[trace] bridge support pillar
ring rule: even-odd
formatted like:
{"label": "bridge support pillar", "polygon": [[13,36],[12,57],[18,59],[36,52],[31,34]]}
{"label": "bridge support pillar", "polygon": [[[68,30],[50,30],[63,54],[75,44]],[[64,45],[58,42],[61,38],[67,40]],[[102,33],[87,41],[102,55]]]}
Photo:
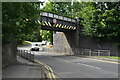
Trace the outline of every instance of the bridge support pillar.
{"label": "bridge support pillar", "polygon": [[80,23],[80,19],[77,19],[77,21],[76,28],[77,26],[76,31],[72,31],[58,32],[54,33],[53,38],[53,43],[54,41],[53,47],[55,52],[66,53],[68,53],[70,55],[77,54],[74,49],[77,49],[75,48],[79,49],[80,47],[80,36],[81,28]]}

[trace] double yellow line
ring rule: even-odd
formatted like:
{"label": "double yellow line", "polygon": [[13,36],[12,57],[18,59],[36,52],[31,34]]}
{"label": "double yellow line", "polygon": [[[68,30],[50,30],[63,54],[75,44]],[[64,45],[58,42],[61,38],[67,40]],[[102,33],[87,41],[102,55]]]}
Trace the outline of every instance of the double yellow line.
{"label": "double yellow line", "polygon": [[46,64],[37,60],[35,60],[35,62],[41,65],[43,65],[41,66],[45,68],[45,71],[43,68],[44,72],[44,77],[43,76],[43,75],[40,77],[44,78],[49,78],[51,80],[58,80],[56,79],[60,77],[56,77],[51,67],[50,67]]}

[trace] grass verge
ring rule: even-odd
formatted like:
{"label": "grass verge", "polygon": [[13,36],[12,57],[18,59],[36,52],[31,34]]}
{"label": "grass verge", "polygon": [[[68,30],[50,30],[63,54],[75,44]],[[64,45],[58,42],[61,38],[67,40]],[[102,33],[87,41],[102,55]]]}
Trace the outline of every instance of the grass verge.
{"label": "grass verge", "polygon": [[20,47],[31,44],[33,42],[27,41],[23,41],[22,44],[19,44],[18,47]]}
{"label": "grass verge", "polygon": [[29,41],[25,41],[22,43],[23,45],[30,44],[32,43]]}
{"label": "grass verge", "polygon": [[92,56],[95,57],[104,58],[113,59],[120,60],[120,57],[114,56]]}

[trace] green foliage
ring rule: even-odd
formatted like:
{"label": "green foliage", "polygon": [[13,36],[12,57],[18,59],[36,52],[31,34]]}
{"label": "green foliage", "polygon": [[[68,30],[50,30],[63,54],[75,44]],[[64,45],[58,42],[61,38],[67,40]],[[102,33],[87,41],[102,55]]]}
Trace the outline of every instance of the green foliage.
{"label": "green foliage", "polygon": [[31,44],[31,42],[29,41],[23,41],[23,43],[21,44],[28,45],[26,44]]}
{"label": "green foliage", "polygon": [[53,32],[51,31],[44,30],[40,30],[40,35],[42,36],[42,40],[51,42],[52,44],[53,40],[52,42],[53,38]]}
{"label": "green foliage", "polygon": [[71,2],[47,2],[45,7],[43,8],[43,12],[44,11],[57,14],[60,15],[70,17],[72,17],[71,10],[72,12],[71,6]]}
{"label": "green foliage", "polygon": [[120,10],[119,7],[120,2],[73,2],[73,4],[70,2],[48,2],[44,8],[43,7],[43,11],[51,12],[54,13],[65,16],[75,18],[83,18],[84,20],[85,21],[81,21],[80,24],[83,25],[83,30],[82,30],[84,35],[87,35],[94,38],[98,39],[98,41],[103,41],[101,42],[105,41],[114,43],[119,44],[120,44],[120,23],[119,25],[120,17],[119,18],[120,14],[120,12],[119,14]]}
{"label": "green foliage", "polygon": [[120,60],[120,57],[114,56],[91,56],[94,57],[105,58],[111,59]]}
{"label": "green foliage", "polygon": [[21,42],[27,39],[27,35],[29,34],[33,34],[34,31],[37,31],[37,27],[40,25],[35,21],[39,18],[39,14],[38,5],[41,3],[37,3],[23,2],[25,3],[16,2],[12,3],[14,2],[10,2],[8,3],[2,3],[2,12],[3,10],[2,17],[3,25],[2,32],[2,36],[3,42],[4,44],[9,43],[13,41],[18,41],[18,42],[20,41]]}
{"label": "green foliage", "polygon": [[89,35],[89,36],[97,38],[100,41],[104,41],[116,43],[120,43],[120,29],[119,25],[120,27],[119,20],[120,22],[120,17],[117,16],[120,16],[119,11],[119,7],[118,9],[119,2],[107,2],[105,3],[96,3],[98,4],[92,3],[88,3],[88,4],[86,7],[85,5],[81,12],[81,16],[86,20],[83,23],[84,28],[83,32],[84,30],[84,34]]}

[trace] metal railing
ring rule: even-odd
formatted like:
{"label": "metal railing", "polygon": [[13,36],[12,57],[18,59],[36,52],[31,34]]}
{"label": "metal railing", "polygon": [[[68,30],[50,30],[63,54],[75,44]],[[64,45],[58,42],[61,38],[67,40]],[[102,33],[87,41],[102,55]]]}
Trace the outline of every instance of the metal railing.
{"label": "metal railing", "polygon": [[97,57],[102,56],[110,56],[110,50],[95,50],[87,49],[83,49],[82,51],[82,55],[89,56],[93,56]]}
{"label": "metal railing", "polygon": [[22,57],[32,62],[34,62],[34,52],[33,52],[29,50],[18,49],[18,56]]}
{"label": "metal railing", "polygon": [[107,56],[108,57],[112,56],[111,55],[110,50],[106,50],[92,49],[88,49],[74,48],[65,49],[68,51],[65,51],[72,55],[80,56],[91,57],[98,57],[96,58],[100,57],[98,58],[103,58]]}

